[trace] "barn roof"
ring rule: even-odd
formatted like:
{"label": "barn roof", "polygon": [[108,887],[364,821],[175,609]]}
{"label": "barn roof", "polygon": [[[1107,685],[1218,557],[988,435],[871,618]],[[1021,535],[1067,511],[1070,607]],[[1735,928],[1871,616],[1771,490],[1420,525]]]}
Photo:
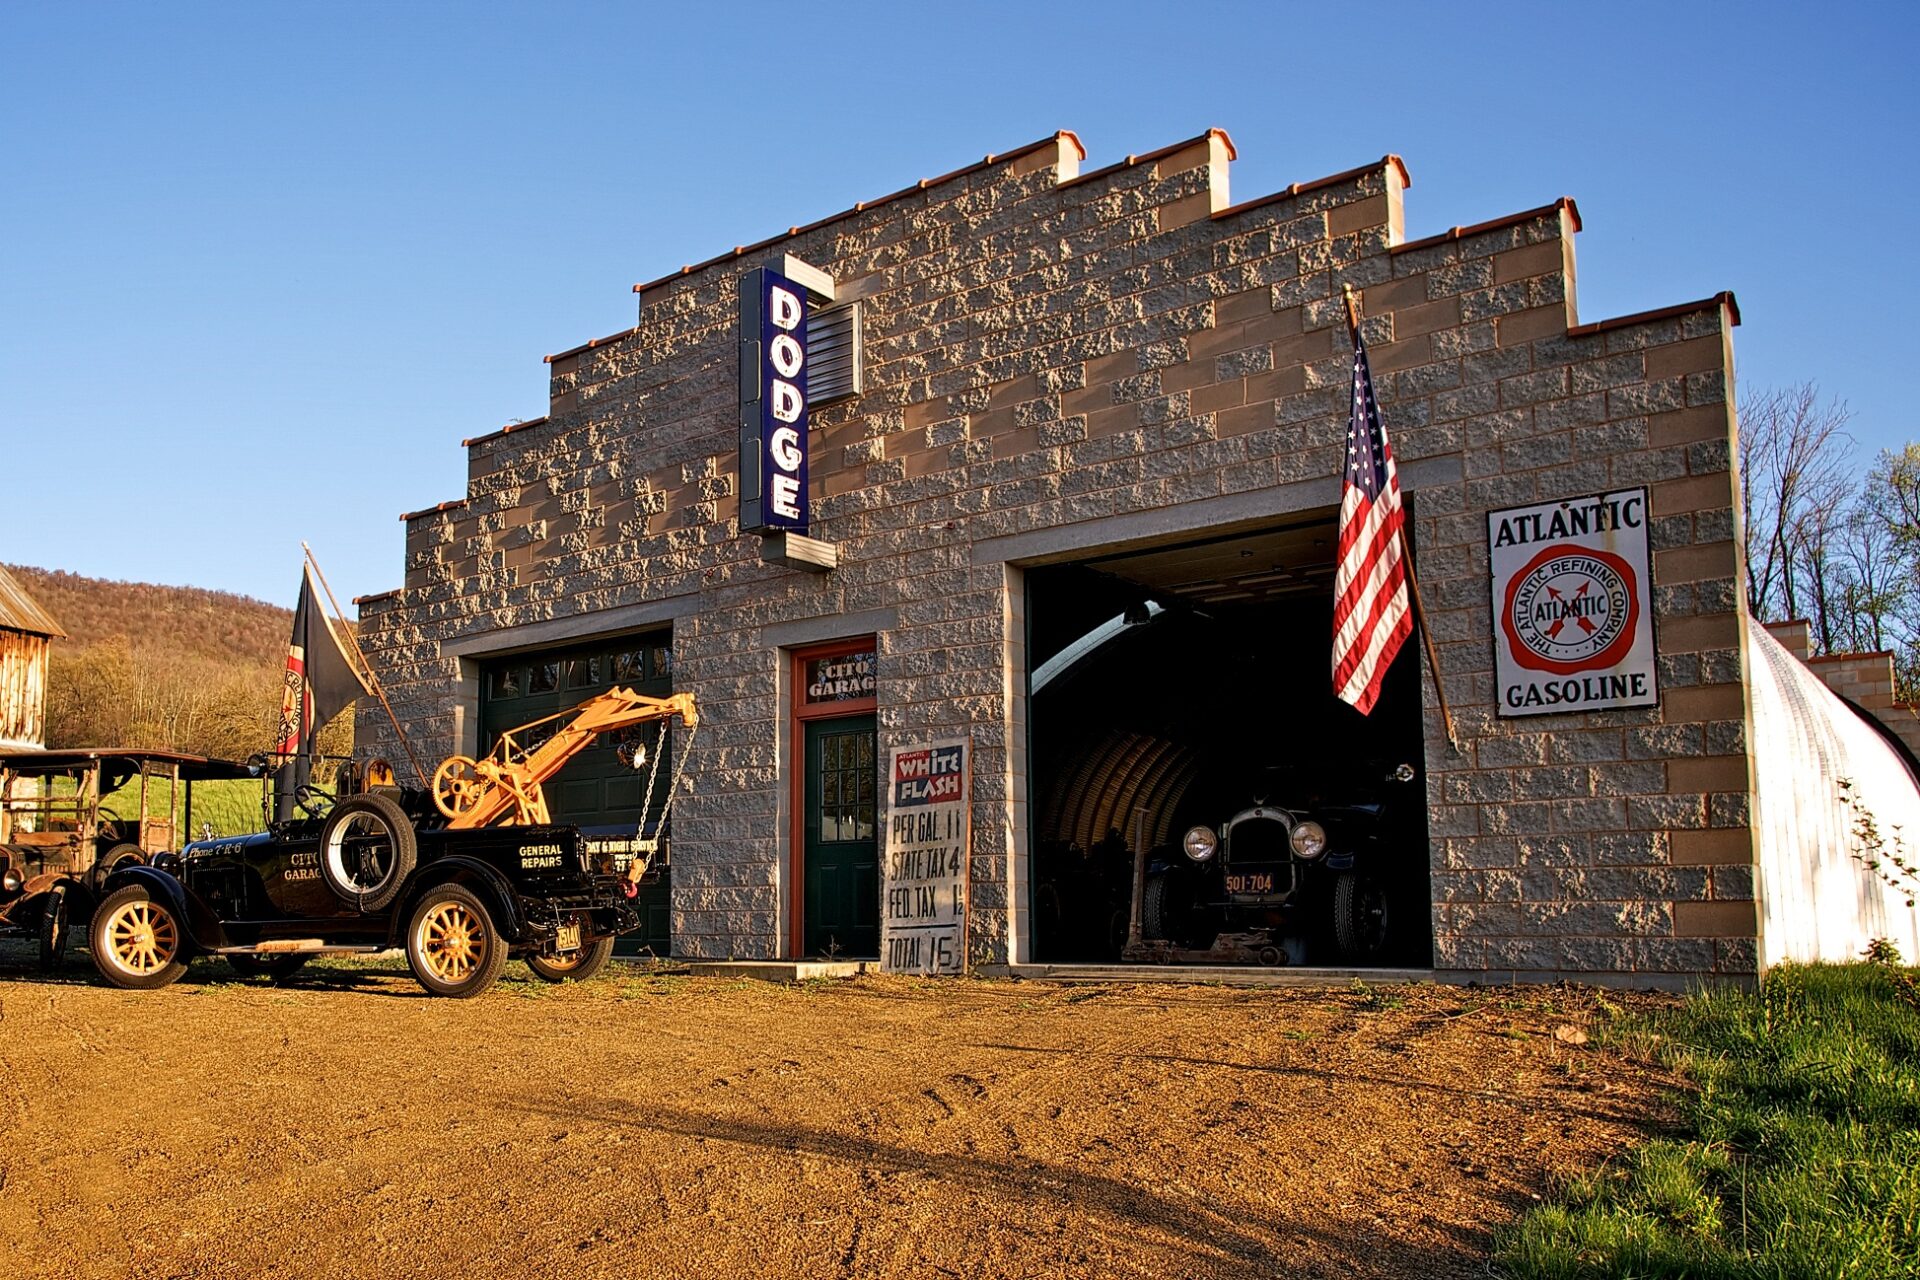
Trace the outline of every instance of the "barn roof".
{"label": "barn roof", "polygon": [[21,585],[4,567],[0,567],[0,630],[11,630],[58,638],[66,638],[67,634],[59,625],[25,590]]}

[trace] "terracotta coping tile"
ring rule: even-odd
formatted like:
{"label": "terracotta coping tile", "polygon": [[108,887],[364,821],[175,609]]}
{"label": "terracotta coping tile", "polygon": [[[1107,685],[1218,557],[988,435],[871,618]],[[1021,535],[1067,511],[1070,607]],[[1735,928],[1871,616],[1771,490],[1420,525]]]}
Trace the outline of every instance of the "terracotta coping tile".
{"label": "terracotta coping tile", "polygon": [[1725,307],[1729,312],[1733,326],[1741,325],[1741,315],[1733,292],[1724,290],[1711,297],[1696,301],[1574,326],[1568,330],[1568,336],[1583,336],[1628,326],[1683,316],[1718,306]]}
{"label": "terracotta coping tile", "polygon": [[1582,230],[1582,221],[1575,201],[1569,197],[1562,197],[1552,204],[1468,226],[1456,226],[1436,235],[1392,246],[1389,252],[1402,253],[1463,239],[1474,235],[1515,225],[1564,210],[1572,215],[1575,232]]}
{"label": "terracotta coping tile", "polygon": [[1321,189],[1349,182],[1390,164],[1400,171],[1403,189],[1412,187],[1410,175],[1402,158],[1390,153],[1377,162],[1307,182],[1291,184],[1283,190],[1226,208],[1212,214],[1212,219],[1221,219],[1290,199]]}
{"label": "terracotta coping tile", "polygon": [[1131,168],[1152,163],[1199,143],[1218,136],[1225,145],[1230,159],[1237,158],[1237,149],[1228,134],[1223,129],[1213,128],[1200,135],[1174,143],[1144,154],[1126,156],[1123,160],[1058,184],[1059,189],[1080,185]]}
{"label": "terracotta coping tile", "polygon": [[[479,436],[463,439],[461,443],[463,447],[470,447],[478,443],[500,438],[512,433],[545,424],[549,419],[544,416],[535,419],[509,424],[502,428]],[[549,361],[561,357],[548,357]],[[603,339],[598,342],[610,341],[613,339]]]}
{"label": "terracotta coping tile", "polygon": [[403,522],[447,511],[467,504],[468,499],[452,500],[427,508],[412,512],[402,513],[398,518]]}

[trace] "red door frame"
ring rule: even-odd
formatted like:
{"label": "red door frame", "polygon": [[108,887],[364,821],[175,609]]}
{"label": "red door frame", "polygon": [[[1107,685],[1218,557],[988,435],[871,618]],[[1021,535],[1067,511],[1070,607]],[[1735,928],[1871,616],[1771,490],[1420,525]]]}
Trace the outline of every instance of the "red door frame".
{"label": "red door frame", "polygon": [[808,705],[806,698],[806,667],[810,661],[869,651],[877,652],[876,637],[870,634],[790,650],[790,710],[789,777],[790,849],[788,957],[802,957],[804,944],[805,807],[805,726],[812,721],[876,714],[876,696]]}

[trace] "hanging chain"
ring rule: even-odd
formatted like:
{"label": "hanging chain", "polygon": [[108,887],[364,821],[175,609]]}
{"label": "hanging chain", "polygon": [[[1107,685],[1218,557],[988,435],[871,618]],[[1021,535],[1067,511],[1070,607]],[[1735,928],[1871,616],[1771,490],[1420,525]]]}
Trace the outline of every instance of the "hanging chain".
{"label": "hanging chain", "polygon": [[635,839],[644,840],[647,821],[650,811],[664,748],[667,744],[671,720],[662,718],[658,729],[646,786],[643,795],[643,804]]}
{"label": "hanging chain", "polygon": [[[657,827],[653,853],[647,855],[646,862],[650,864],[659,849],[659,833],[665,830],[679,792],[681,781],[690,759],[692,746],[698,727],[696,723],[680,745],[676,765]],[[661,759],[668,744],[672,720],[663,720],[660,727],[636,833],[636,842],[645,840],[645,833]]]}

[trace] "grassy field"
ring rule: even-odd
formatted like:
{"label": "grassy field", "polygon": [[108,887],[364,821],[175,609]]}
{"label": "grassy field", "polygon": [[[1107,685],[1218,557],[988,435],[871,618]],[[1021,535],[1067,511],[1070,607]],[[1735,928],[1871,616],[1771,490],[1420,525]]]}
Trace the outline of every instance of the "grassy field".
{"label": "grassy field", "polygon": [[1627,1160],[1570,1183],[1555,1204],[1534,1210],[1500,1238],[1498,1260],[1505,1273],[1530,1280],[1683,1277],[1693,1280],[1920,1277],[1920,970],[1865,963],[1845,966],[1782,966],[1770,972],[1759,994],[1708,992],[1651,1021],[1621,1020],[1607,1032],[1619,1044],[1657,1055],[1686,1074],[1697,1088],[1683,1101],[1684,1132],[1639,1148]]}
{"label": "grassy field", "polygon": [[[249,779],[197,782],[193,789],[192,829],[187,831],[184,811],[185,785],[181,785],[174,815],[175,829],[181,836],[176,845],[203,838],[202,823],[211,824],[213,836],[240,835],[262,830],[261,782]],[[137,777],[131,784],[103,798],[103,809],[127,825],[129,833],[140,812],[140,791]],[[150,790],[150,808],[157,813],[165,807],[166,789],[163,782],[157,791]]]}

